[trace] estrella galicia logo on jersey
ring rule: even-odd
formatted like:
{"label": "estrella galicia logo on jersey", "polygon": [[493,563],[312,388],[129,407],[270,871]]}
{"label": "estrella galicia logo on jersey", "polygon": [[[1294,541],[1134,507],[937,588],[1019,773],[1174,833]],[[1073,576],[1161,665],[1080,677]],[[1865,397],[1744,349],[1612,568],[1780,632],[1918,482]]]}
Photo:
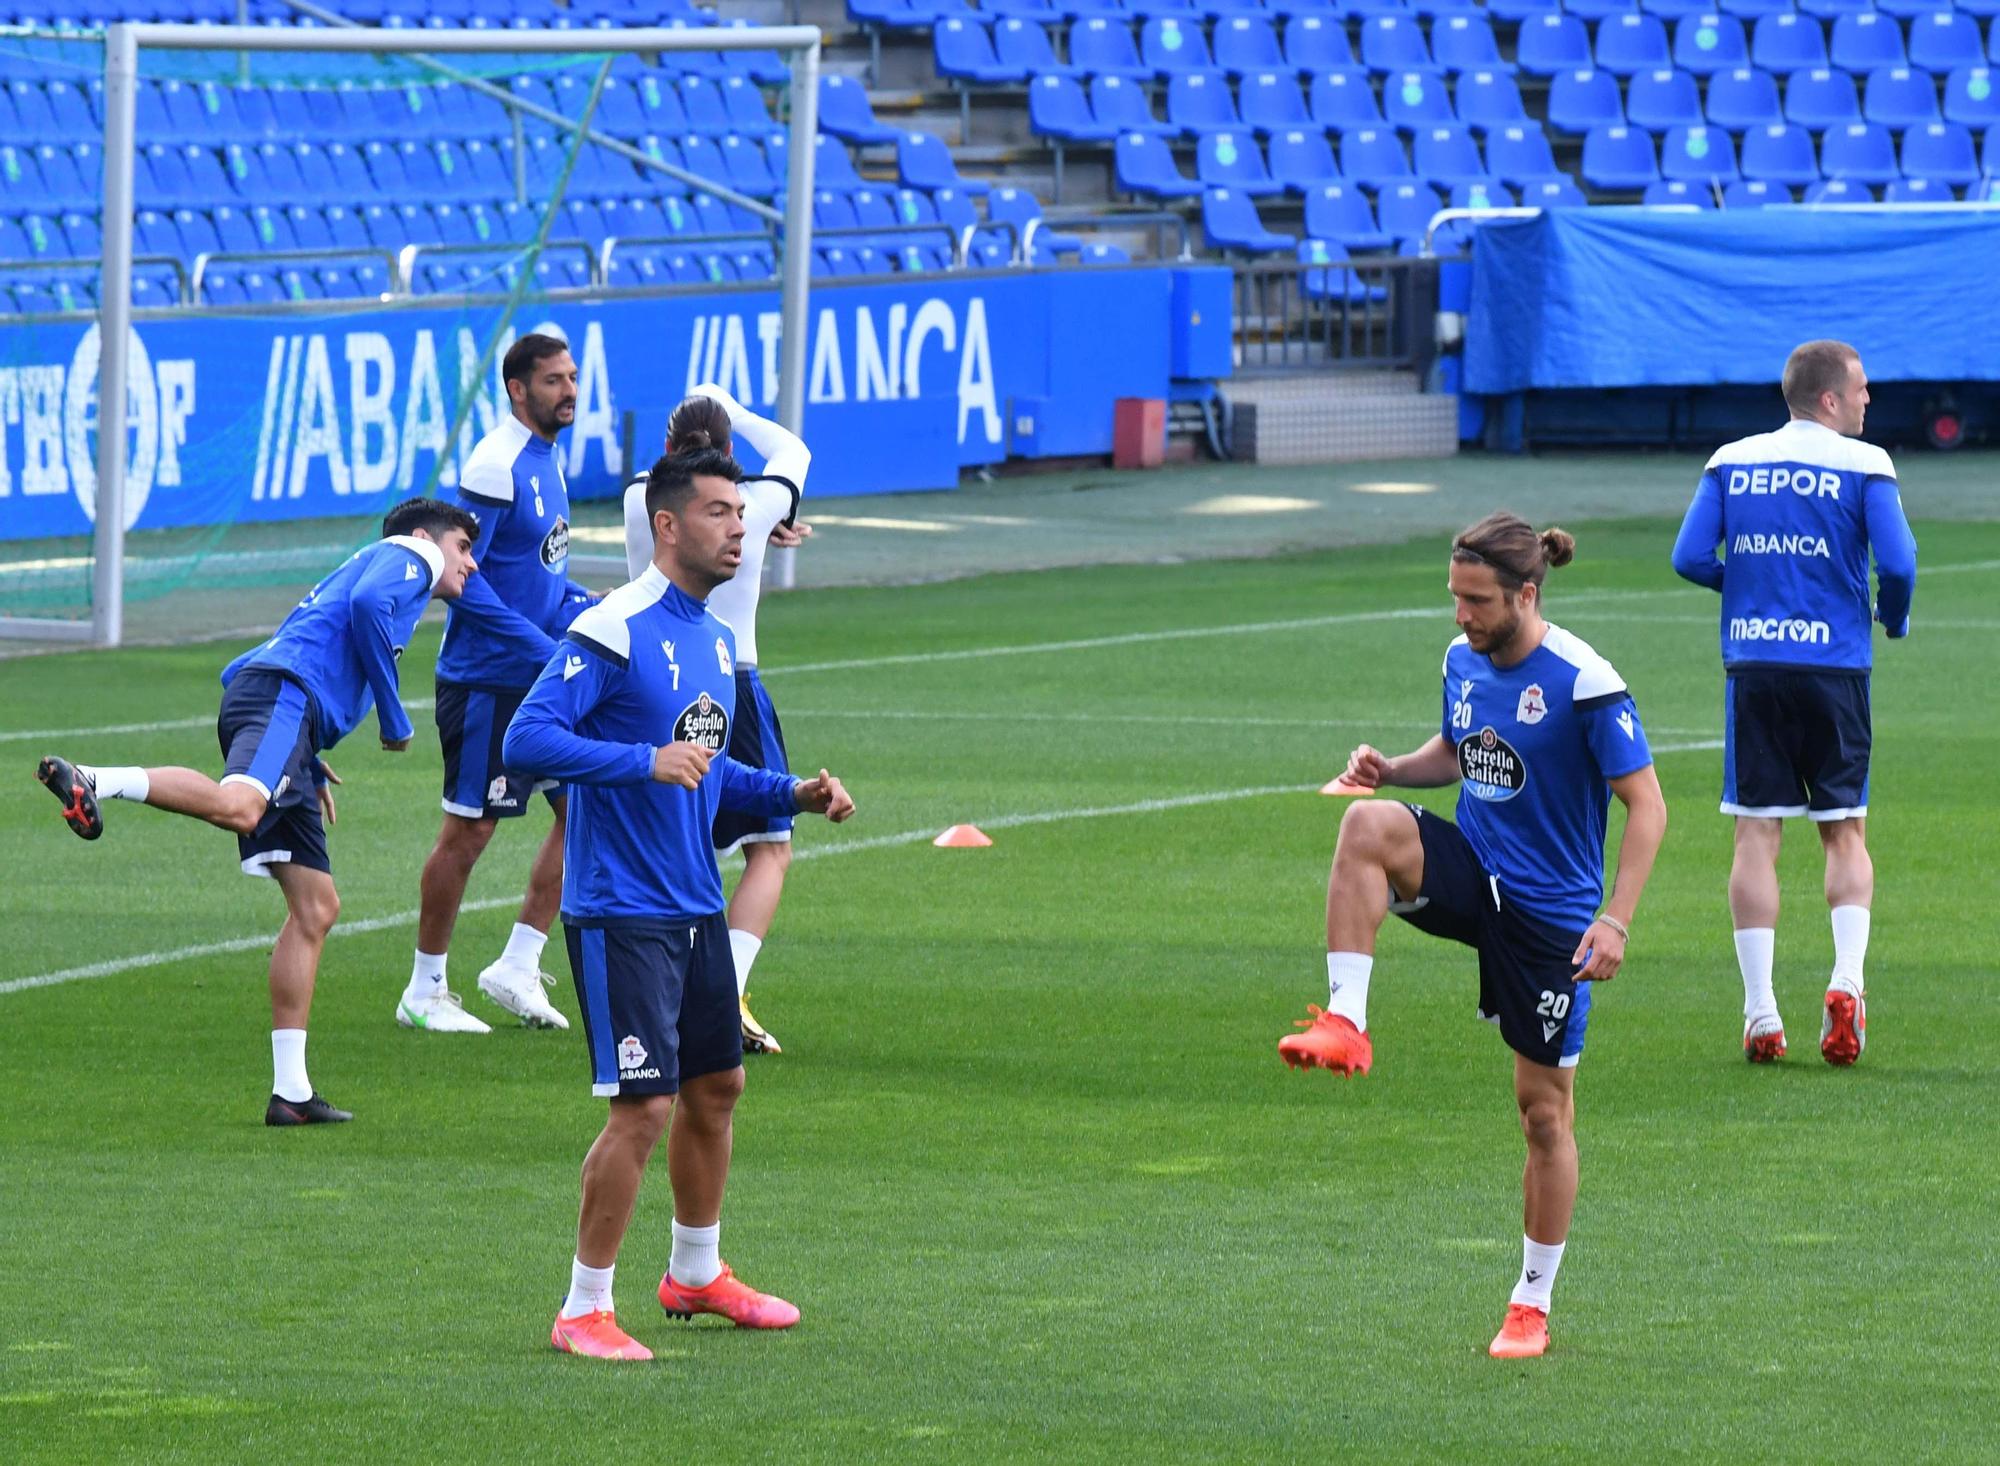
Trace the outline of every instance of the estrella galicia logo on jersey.
{"label": "estrella galicia logo on jersey", "polygon": [[1518,752],[1489,725],[1459,742],[1457,750],[1461,776],[1468,791],[1481,800],[1495,802],[1511,799],[1524,788],[1527,778],[1525,765]]}
{"label": "estrella galicia logo on jersey", "polygon": [[1543,691],[1538,684],[1531,684],[1521,692],[1517,708],[1516,721],[1528,725],[1538,724],[1547,714],[1548,708]]}
{"label": "estrella galicia logo on jersey", "polygon": [[570,532],[566,520],[558,517],[543,541],[540,554],[543,564],[552,569],[558,569],[566,563],[569,546]]}
{"label": "estrella galicia logo on jersey", "polygon": [[674,740],[696,743],[708,749],[711,753],[720,752],[727,743],[728,718],[724,710],[707,692],[703,692],[677,718],[674,727]]}

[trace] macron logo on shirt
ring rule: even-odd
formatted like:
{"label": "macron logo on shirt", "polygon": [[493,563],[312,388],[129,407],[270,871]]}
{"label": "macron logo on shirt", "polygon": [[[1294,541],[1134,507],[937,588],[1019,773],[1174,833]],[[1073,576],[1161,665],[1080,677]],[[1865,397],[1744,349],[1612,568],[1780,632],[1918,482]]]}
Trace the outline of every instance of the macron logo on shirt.
{"label": "macron logo on shirt", "polygon": [[572,655],[566,659],[563,670],[563,680],[568,681],[583,670],[585,665],[583,659],[579,656]]}
{"label": "macron logo on shirt", "polygon": [[1629,711],[1618,713],[1616,720],[1617,723],[1630,741],[1635,739],[1635,728],[1633,716]]}
{"label": "macron logo on shirt", "polygon": [[405,574],[403,578],[406,581],[414,580],[420,578],[420,573],[416,564],[407,564],[405,570]]}

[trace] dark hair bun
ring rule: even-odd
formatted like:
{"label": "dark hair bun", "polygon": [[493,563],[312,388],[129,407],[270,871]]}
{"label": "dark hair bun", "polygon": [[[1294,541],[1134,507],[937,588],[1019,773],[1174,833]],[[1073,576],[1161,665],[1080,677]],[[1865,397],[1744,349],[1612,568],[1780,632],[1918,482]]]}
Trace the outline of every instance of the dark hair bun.
{"label": "dark hair bun", "polygon": [[688,427],[675,437],[671,450],[678,453],[701,451],[714,446],[707,431],[699,427]]}
{"label": "dark hair bun", "polygon": [[1573,536],[1558,527],[1542,530],[1538,538],[1548,565],[1553,568],[1560,568],[1572,562],[1575,551],[1575,541]]}

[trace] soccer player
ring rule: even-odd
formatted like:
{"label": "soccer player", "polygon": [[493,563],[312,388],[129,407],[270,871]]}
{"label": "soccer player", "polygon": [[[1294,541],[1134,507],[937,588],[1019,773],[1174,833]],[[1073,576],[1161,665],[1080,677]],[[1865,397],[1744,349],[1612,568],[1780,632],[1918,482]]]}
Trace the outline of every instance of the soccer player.
{"label": "soccer player", "polygon": [[41,761],[37,777],[58,797],[70,828],[87,840],[102,834],[100,799],[124,799],[193,817],[236,833],[243,872],[276,880],[288,909],[269,962],[274,1080],[264,1119],[272,1127],[346,1121],[353,1117],[318,1095],[308,1077],[305,1059],[308,1018],[320,955],[340,908],[322,825],[335,823],[334,774],[323,758],[374,706],[383,749],[406,751],[414,731],[399,698],[398,660],[429,599],[458,599],[477,567],[471,548],[477,525],[470,514],[439,501],[419,498],[401,503],[385,517],[382,539],[358,552],[305,596],[272,637],[225,667],[218,733],[226,771],[220,783],[189,767],[82,766],[51,755]]}
{"label": "soccer player", "polygon": [[712,830],[719,807],[768,816],[810,811],[841,822],[855,807],[839,781],[823,770],[809,781],[740,764],[726,752],[736,711],[735,636],[703,603],[742,564],[745,528],[736,461],[714,450],[661,458],[647,490],[656,537],[656,558],[643,574],[580,615],[516,714],[504,742],[509,764],[564,780],[572,789],[562,916],[598,1096],[608,1097],[608,1120],[584,1161],[578,1237],[569,1291],[551,1331],[554,1348],[599,1358],[647,1359],[651,1353],[617,1326],[611,1288],[615,1263],[649,1157],[664,1132],[674,1201],[671,1258],[658,1295],[670,1316],[717,1313],[746,1328],[784,1328],[798,1321],[797,1308],[739,1282],[719,1257],[720,1213],[731,1148],[733,1108],[744,1086],[743,1046]]}
{"label": "soccer player", "polygon": [[[718,385],[697,386],[668,419],[667,454],[707,448],[730,452],[737,432],[765,459],[764,474],[740,482],[746,525],[742,565],[710,598],[710,611],[734,630],[738,648],[736,668],[737,710],[728,751],[739,763],[780,773],[790,772],[782,729],[758,671],[756,620],[767,543],[796,544],[806,530],[796,519],[811,455],[803,442],[785,428],[744,408]],[[755,1019],[746,1001],[749,976],[773,921],[790,861],[792,820],[788,815],[760,816],[725,810],[717,815],[714,846],[724,859],[741,849],[745,867],[727,907],[729,941],[736,974],[744,1046],[748,1052],[781,1053],[779,1042]],[[638,579],[652,562],[654,539],[646,502],[648,480],[643,476],[626,489],[624,504],[628,571]]]}
{"label": "soccer player", "polygon": [[568,1028],[567,1018],[546,998],[540,960],[560,900],[566,800],[555,781],[531,779],[505,765],[501,750],[507,724],[570,619],[593,597],[568,577],[569,503],[555,438],[575,418],[576,368],[564,341],[534,333],[514,341],[502,361],[511,412],[475,446],[460,477],[458,502],[480,522],[474,550],[483,573],[450,608],[436,669],[436,718],[444,759],[443,817],[438,839],[423,868],[417,945],[410,978],[395,1010],[399,1025],[432,1032],[489,1033],[490,1026],[465,1010],[447,982],[448,947],[470,875],[501,820],[526,814],[536,792],[546,795],[555,819],[532,864],[526,893],[505,949],[477,978],[480,992],[533,1028]]}
{"label": "soccer player", "polygon": [[1894,467],[1884,450],[1858,441],[1870,395],[1859,353],[1846,343],[1822,339],[1797,346],[1785,365],[1781,387],[1791,418],[1784,427],[1722,446],[1708,463],[1676,541],[1671,561],[1678,575],[1721,593],[1721,647],[1725,673],[1725,739],[1721,812],[1735,817],[1734,852],[1728,888],[1737,957],[1744,987],[1744,1054],[1753,1063],[1782,1060],[1787,1044],[1772,983],[1779,890],[1776,869],[1785,818],[1808,817],[1818,830],[1825,857],[1824,893],[1831,910],[1834,962],[1823,1002],[1820,1052],[1829,1065],[1855,1064],[1866,1045],[1864,961],[1870,933],[1874,870],[1865,843],[1872,730],[1869,679],[1873,656],[1868,576],[1871,547],[1880,583],[1873,614],[1892,639],[1908,635],[1917,548],[1902,508]]}
{"label": "soccer player", "polygon": [[[1547,1315],[1578,1189],[1573,1089],[1595,982],[1613,979],[1622,965],[1636,908],[1664,834],[1666,811],[1643,728],[1623,679],[1591,646],[1542,618],[1542,586],[1548,569],[1570,563],[1575,541],[1560,529],[1536,531],[1512,514],[1497,513],[1466,529],[1453,542],[1448,582],[1461,632],[1444,657],[1441,732],[1413,751],[1390,759],[1366,744],[1353,751],[1344,778],[1362,789],[1460,786],[1455,823],[1408,804],[1364,799],[1345,811],[1333,860],[1327,902],[1329,1004],[1278,1045],[1288,1065],[1365,1074],[1373,1062],[1365,1007],[1377,932],[1390,911],[1424,932],[1475,947],[1479,955],[1479,1015],[1495,1024],[1514,1055],[1514,1092],[1525,1140],[1523,1265],[1502,1328],[1488,1349],[1496,1358],[1536,1357],[1548,1347]],[[1614,886],[1601,911],[1608,795],[1615,793],[1628,811]]]}

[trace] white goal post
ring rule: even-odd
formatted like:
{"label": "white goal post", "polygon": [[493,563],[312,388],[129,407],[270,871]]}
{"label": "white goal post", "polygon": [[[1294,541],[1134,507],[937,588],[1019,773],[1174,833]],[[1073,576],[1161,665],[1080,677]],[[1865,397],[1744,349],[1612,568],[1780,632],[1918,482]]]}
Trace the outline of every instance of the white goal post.
{"label": "white goal post", "polygon": [[[74,641],[109,647],[122,642],[127,439],[126,406],[131,308],[138,65],[142,49],[256,52],[321,52],[409,54],[547,54],[601,56],[617,53],[766,50],[784,55],[791,71],[788,182],[780,243],[781,326],[778,417],[788,429],[800,431],[803,415],[820,31],[812,26],[593,29],[391,30],[358,26],[283,27],[118,22],[105,30],[105,118],[98,325],[100,342],[91,620],[0,616],[0,637]],[[779,212],[714,183],[641,157],[649,164],[778,222]],[[594,132],[536,108],[535,115],[596,141]]]}

